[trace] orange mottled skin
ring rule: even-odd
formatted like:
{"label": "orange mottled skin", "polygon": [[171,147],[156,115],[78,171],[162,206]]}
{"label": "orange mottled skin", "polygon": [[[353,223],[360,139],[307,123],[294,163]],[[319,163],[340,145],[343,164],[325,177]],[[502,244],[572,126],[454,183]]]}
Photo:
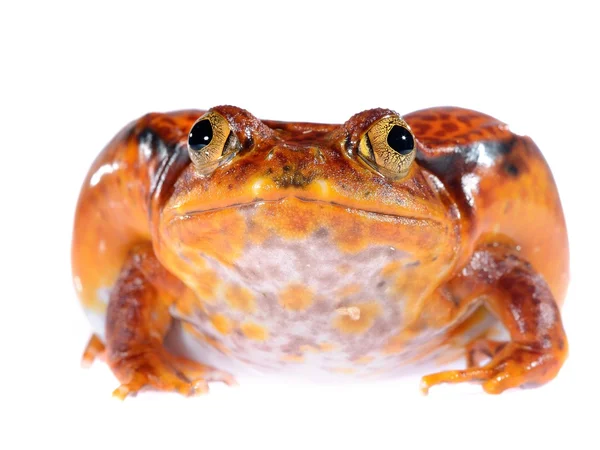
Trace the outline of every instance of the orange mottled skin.
{"label": "orange mottled skin", "polygon": [[[452,355],[457,346],[466,350],[467,368],[424,376],[422,389],[444,382],[479,381],[490,394],[510,388],[545,384],[556,376],[567,355],[567,342],[559,313],[568,283],[568,243],[560,201],[550,170],[531,138],[513,134],[505,124],[487,115],[461,108],[432,108],[403,116],[416,138],[416,157],[406,177],[392,181],[358,160],[356,147],[371,125],[395,112],[378,108],[355,115],[342,125],[261,121],[239,107],[223,106],[212,109],[224,118],[241,145],[238,155],[209,174],[199,172],[189,158],[186,138],[202,110],[147,115],[125,127],[95,160],[82,188],[75,219],[72,254],[75,285],[84,308],[97,328],[85,357],[86,362],[102,353],[121,384],[114,394],[123,397],[144,387],[188,393],[204,392],[212,379],[233,383],[233,377],[208,365],[210,352],[236,364],[227,369],[236,373],[248,367],[267,372],[322,374],[331,377],[362,377],[395,372],[410,363]],[[164,343],[169,330],[176,339],[196,342],[201,350],[174,354]],[[507,331],[508,340],[493,340],[490,332],[498,323]]]}

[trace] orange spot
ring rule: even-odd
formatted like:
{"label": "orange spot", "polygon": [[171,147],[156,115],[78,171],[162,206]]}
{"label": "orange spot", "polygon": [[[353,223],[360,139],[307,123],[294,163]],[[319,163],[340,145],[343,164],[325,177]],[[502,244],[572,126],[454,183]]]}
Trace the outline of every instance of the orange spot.
{"label": "orange spot", "polygon": [[285,308],[290,310],[299,311],[306,310],[313,302],[313,294],[311,290],[305,286],[300,284],[290,284],[280,293],[279,300],[280,304]]}
{"label": "orange spot", "polygon": [[287,355],[283,355],[280,359],[281,361],[290,362],[302,362],[304,361],[304,357],[303,355],[285,354]]}
{"label": "orange spot", "polygon": [[209,269],[201,270],[197,275],[194,276],[194,287],[196,292],[200,299],[208,303],[214,303],[215,299],[215,293],[217,286],[219,282],[217,275],[214,271]]}
{"label": "orange spot", "polygon": [[264,341],[268,339],[268,330],[262,326],[252,322],[245,322],[240,327],[243,334],[248,338],[254,340],[260,341]]}
{"label": "orange spot", "polygon": [[363,356],[362,356],[353,360],[354,363],[364,365],[368,364],[374,360],[374,358],[373,356],[365,355]]}
{"label": "orange spot", "polygon": [[251,291],[245,288],[238,285],[230,285],[226,290],[225,294],[225,298],[228,304],[233,308],[241,311],[248,312],[254,312],[256,308],[254,297]]}
{"label": "orange spot", "polygon": [[321,351],[326,352],[332,351],[335,349],[335,345],[331,343],[327,342],[322,342],[318,344],[318,345]]}
{"label": "orange spot", "polygon": [[350,334],[358,334],[366,332],[373,324],[376,318],[381,312],[381,308],[379,304],[375,303],[363,303],[350,306],[349,308],[358,308],[360,312],[359,318],[355,320],[356,315],[339,315],[335,318],[333,323],[334,327],[343,333]]}
{"label": "orange spot", "polygon": [[214,327],[218,331],[222,334],[229,334],[232,328],[232,324],[229,318],[220,314],[216,314],[211,317],[211,322]]}

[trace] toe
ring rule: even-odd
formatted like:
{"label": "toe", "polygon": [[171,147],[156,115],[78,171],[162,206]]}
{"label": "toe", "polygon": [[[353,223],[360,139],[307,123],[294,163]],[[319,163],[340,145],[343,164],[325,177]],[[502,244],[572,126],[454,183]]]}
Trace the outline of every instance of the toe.
{"label": "toe", "polygon": [[205,379],[201,378],[196,380],[192,383],[191,395],[201,395],[205,394],[209,392],[209,387],[208,383]]}

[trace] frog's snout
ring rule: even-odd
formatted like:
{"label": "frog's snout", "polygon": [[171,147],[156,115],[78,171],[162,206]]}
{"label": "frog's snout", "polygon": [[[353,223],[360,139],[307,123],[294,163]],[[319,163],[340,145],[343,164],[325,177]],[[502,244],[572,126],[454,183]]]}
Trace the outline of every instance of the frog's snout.
{"label": "frog's snout", "polygon": [[279,188],[303,188],[310,184],[316,177],[316,174],[314,170],[303,170],[296,166],[288,165],[284,165],[279,173],[273,176],[273,180]]}
{"label": "frog's snout", "polygon": [[316,146],[285,145],[283,146],[277,146],[268,153],[266,160],[271,163],[268,172],[273,183],[280,189],[293,188],[304,188],[320,177],[322,173],[325,161],[324,153]]}

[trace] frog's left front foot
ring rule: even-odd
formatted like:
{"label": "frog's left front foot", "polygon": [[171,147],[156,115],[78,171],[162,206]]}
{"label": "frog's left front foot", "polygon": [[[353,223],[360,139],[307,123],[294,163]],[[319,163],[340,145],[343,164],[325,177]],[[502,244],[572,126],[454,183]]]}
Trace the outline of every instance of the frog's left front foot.
{"label": "frog's left front foot", "polygon": [[[486,364],[480,367],[473,365],[464,370],[452,370],[428,375],[423,377],[421,383],[421,389],[426,394],[432,386],[444,383],[454,383],[476,381],[481,383],[485,392],[492,394],[498,394],[510,388],[519,387],[531,387],[543,384],[554,378],[562,365],[562,358],[553,351],[545,349],[537,349],[513,342],[503,343],[485,340],[475,342],[476,346],[485,346],[491,349],[484,352],[491,356],[491,360]],[[471,355],[472,349],[468,349],[468,354]]]}
{"label": "frog's left front foot", "polygon": [[[545,384],[556,376],[567,356],[568,346],[558,307],[547,283],[517,252],[497,245],[483,247],[475,253],[472,260],[457,277],[443,287],[455,299],[460,299],[459,309],[466,307],[469,303],[483,299],[485,304],[502,323],[510,334],[511,342],[502,342],[485,339],[476,341],[467,348],[467,369],[446,371],[425,376],[422,380],[422,389],[425,394],[432,386],[443,383],[454,383],[474,381],[481,382],[484,390],[492,394],[498,394],[512,387],[530,387]],[[480,355],[491,360],[479,368]]]}

